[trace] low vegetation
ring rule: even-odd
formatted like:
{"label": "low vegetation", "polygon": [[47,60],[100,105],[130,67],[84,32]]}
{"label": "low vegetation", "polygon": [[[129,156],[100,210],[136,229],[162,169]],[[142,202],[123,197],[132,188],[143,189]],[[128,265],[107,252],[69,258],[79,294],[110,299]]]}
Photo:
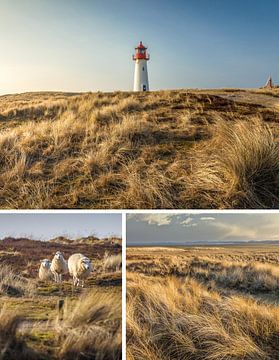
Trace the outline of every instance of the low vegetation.
{"label": "low vegetation", "polygon": [[230,90],[210,91],[194,91],[180,90],[143,93],[130,93],[126,92],[75,94],[53,93],[39,93],[4,96],[0,97],[0,208],[7,208],[278,208],[278,202],[278,99],[278,92]]}
{"label": "low vegetation", "polygon": [[5,307],[2,307],[0,314],[0,342],[1,358],[4,360],[18,360],[20,355],[21,360],[33,360],[38,359],[37,354],[33,350],[28,347],[25,341],[22,337],[18,335],[18,331],[21,324],[24,318],[19,314],[11,311],[7,311]]}
{"label": "low vegetation", "polygon": [[127,250],[127,360],[155,359],[160,360],[174,359],[209,360],[274,360],[279,359],[279,305],[278,301],[279,285],[279,267],[273,263],[275,257],[279,255],[278,246],[263,249],[246,247],[209,248],[167,249],[132,248]]}
{"label": "low vegetation", "polygon": [[103,262],[104,270],[108,271],[113,270],[117,270],[121,269],[122,265],[122,254],[114,255],[108,255],[108,253],[106,253],[104,259],[104,264]]}
{"label": "low vegetation", "polygon": [[8,265],[2,264],[0,266],[0,295],[19,296],[28,295],[30,296],[34,294],[35,290],[35,284],[20,273],[16,273],[12,267]]}
{"label": "low vegetation", "polygon": [[58,332],[60,339],[60,344],[59,358],[64,359],[121,359],[122,347],[122,338],[121,325],[122,321],[121,310],[121,297],[116,298],[113,293],[109,294],[93,290],[79,299],[76,303],[74,307],[66,308],[64,315],[63,322],[58,325]]}
{"label": "low vegetation", "polygon": [[[92,241],[79,239],[76,241],[60,237],[51,241],[42,241],[6,238],[0,242],[0,258],[1,262],[0,273],[0,349],[1,359],[46,360],[73,359],[82,360],[89,359],[112,360],[121,360],[122,333],[121,328],[121,285],[122,279],[121,268],[103,271],[104,254],[117,257],[121,252],[121,239],[112,238],[108,239],[100,239],[92,236]],[[76,252],[85,253],[92,261],[94,270],[90,277],[85,280],[85,287],[73,288],[71,279],[69,275],[64,275],[62,284],[56,284],[53,280],[41,281],[37,278],[41,258],[49,258],[55,254],[58,248],[68,258],[69,254]]]}

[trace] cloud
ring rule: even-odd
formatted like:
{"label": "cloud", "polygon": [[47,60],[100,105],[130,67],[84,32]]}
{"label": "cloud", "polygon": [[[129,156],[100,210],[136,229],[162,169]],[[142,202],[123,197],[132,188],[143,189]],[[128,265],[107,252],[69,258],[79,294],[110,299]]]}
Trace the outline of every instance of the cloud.
{"label": "cloud", "polygon": [[186,219],[185,219],[179,223],[184,226],[191,224],[190,223],[195,219],[193,218],[189,216],[190,217],[186,217]]}
{"label": "cloud", "polygon": [[201,217],[200,220],[205,221],[214,221],[215,219],[215,217]]}
{"label": "cloud", "polygon": [[132,219],[132,220],[146,222],[151,225],[155,225],[159,226],[168,225],[171,223],[173,217],[177,215],[169,214],[129,214],[128,218],[129,220]]}
{"label": "cloud", "polygon": [[178,223],[184,227],[194,227],[198,225],[198,223],[193,221],[195,220],[195,218],[190,216],[188,216],[182,221]]}
{"label": "cloud", "polygon": [[[132,219],[133,222],[138,222],[137,228],[145,224],[144,230],[151,233],[154,231],[154,227],[158,228],[156,234],[160,234],[160,238],[170,242],[173,236],[173,241],[183,241],[186,235],[189,241],[203,241],[207,242],[214,241],[246,241],[251,240],[255,241],[268,240],[279,240],[279,214],[213,214],[199,214],[151,213],[145,214],[141,213],[127,215],[128,219]],[[154,235],[149,235],[152,240]],[[150,230],[147,229],[150,224]],[[159,226],[162,231],[160,233]]]}

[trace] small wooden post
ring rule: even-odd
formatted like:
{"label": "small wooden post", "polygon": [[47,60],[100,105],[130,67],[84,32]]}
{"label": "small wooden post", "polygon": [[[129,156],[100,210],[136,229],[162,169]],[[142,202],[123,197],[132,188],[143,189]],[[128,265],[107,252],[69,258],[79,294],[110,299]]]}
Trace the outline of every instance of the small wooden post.
{"label": "small wooden post", "polygon": [[58,320],[61,321],[63,320],[63,316],[64,304],[65,303],[64,299],[59,299],[57,302],[57,308],[58,316]]}

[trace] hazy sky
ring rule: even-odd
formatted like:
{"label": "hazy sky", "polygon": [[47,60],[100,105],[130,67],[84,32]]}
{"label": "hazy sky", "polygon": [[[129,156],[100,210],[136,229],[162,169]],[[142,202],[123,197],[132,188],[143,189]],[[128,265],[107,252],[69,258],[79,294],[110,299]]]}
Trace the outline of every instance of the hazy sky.
{"label": "hazy sky", "polygon": [[30,237],[37,239],[46,240],[58,236],[64,235],[70,238],[74,238],[82,236],[86,236],[94,234],[100,237],[115,235],[121,236],[122,223],[121,214],[63,214],[0,214],[0,239],[7,236],[18,237]]}
{"label": "hazy sky", "polygon": [[138,244],[146,244],[150,243],[157,244],[175,243],[186,244],[190,242],[206,243],[215,242],[246,241],[251,240],[255,241],[264,240],[279,240],[279,214],[263,214],[250,214],[207,213],[203,214],[133,214],[129,215],[127,223],[127,245]]}
{"label": "hazy sky", "polygon": [[47,0],[0,0],[0,94],[16,92],[42,90],[93,91],[132,90],[134,64],[131,59],[134,46],[141,40],[148,45],[151,56],[149,67],[150,89],[197,87],[258,87],[264,83],[269,73],[273,74],[274,80],[279,82],[279,50],[278,46],[279,20],[279,2],[275,0],[171,0]]}

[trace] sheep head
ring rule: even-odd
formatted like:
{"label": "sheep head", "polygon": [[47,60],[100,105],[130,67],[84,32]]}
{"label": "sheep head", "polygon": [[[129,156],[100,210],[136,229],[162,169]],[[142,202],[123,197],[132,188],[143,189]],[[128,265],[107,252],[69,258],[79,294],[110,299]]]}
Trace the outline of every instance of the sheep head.
{"label": "sheep head", "polygon": [[85,257],[81,259],[80,260],[80,268],[86,271],[87,270],[91,270],[92,268],[91,262],[89,258]]}
{"label": "sheep head", "polygon": [[39,262],[41,262],[41,266],[44,268],[49,268],[51,263],[50,260],[46,259],[44,259]]}
{"label": "sheep head", "polygon": [[54,256],[54,258],[58,259],[59,260],[64,258],[62,253],[59,251],[57,251]]}

